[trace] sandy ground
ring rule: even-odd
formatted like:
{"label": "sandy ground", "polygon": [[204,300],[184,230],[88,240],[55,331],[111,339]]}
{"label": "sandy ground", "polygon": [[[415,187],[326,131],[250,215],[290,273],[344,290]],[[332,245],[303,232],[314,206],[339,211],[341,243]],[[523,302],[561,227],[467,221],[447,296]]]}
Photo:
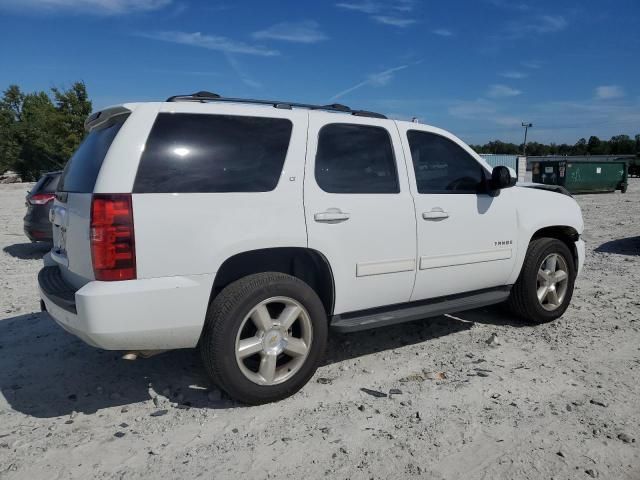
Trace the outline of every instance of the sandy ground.
{"label": "sandy ground", "polygon": [[[587,267],[578,282],[572,306],[560,321],[540,326],[528,326],[492,308],[356,334],[332,336],[323,367],[300,393],[277,404],[248,408],[225,398],[207,380],[194,351],[177,351],[134,362],[122,361],[119,353],[94,350],[60,329],[40,311],[35,284],[43,250],[28,243],[22,232],[24,185],[0,185],[0,413],[0,479],[79,478],[303,478],[556,479],[577,478],[640,479],[640,180],[632,179],[628,194],[579,195],[586,223]],[[378,399],[360,390],[364,387],[385,392],[399,388],[400,394]],[[495,345],[485,343],[494,333],[498,337]]]}

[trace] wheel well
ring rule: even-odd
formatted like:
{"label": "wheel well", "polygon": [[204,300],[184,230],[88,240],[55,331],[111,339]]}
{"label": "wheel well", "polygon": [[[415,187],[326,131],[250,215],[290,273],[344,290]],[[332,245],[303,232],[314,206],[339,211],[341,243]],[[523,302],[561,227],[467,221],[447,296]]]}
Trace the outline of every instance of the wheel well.
{"label": "wheel well", "polygon": [[248,251],[237,254],[227,259],[220,267],[215,278],[211,297],[211,301],[229,284],[248,275],[263,272],[276,272],[285,273],[296,277],[308,284],[318,295],[322,301],[328,316],[332,315],[334,302],[334,288],[333,277],[329,263],[324,256],[315,250],[297,247],[280,247]]}
{"label": "wheel well", "polygon": [[530,241],[532,241],[538,238],[555,238],[566,244],[573,256],[576,269],[578,265],[578,255],[575,243],[579,238],[579,234],[574,228],[567,226],[549,226],[541,229],[535,232]]}

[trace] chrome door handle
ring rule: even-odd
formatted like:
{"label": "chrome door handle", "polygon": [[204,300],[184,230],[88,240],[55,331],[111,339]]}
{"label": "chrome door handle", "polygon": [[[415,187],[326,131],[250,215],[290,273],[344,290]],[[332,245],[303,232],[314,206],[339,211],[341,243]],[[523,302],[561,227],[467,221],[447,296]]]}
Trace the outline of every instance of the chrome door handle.
{"label": "chrome door handle", "polygon": [[431,211],[422,213],[422,216],[424,220],[440,220],[445,219],[449,217],[449,213],[438,207],[434,207]]}
{"label": "chrome door handle", "polygon": [[338,223],[346,221],[350,218],[350,214],[340,211],[340,209],[331,208],[323,212],[314,214],[314,221],[322,223]]}

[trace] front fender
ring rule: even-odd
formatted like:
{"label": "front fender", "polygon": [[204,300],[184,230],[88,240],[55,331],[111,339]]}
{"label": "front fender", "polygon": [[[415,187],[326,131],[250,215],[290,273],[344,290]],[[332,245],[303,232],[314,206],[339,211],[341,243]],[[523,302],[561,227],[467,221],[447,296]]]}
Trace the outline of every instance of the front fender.
{"label": "front fender", "polygon": [[561,227],[570,229],[581,235],[585,229],[581,210],[579,205],[572,197],[555,192],[521,187],[513,187],[517,190],[513,197],[516,203],[516,213],[519,243],[515,266],[509,282],[514,284],[518,277],[524,261],[529,243],[536,233],[544,228],[555,227]]}

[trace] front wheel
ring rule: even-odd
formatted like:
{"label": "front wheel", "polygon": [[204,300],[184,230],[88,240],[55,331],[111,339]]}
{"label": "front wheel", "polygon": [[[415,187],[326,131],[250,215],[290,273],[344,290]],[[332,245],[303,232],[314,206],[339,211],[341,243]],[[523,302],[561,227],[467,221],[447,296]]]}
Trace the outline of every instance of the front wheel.
{"label": "front wheel", "polygon": [[232,397],[245,403],[256,405],[280,400],[292,395],[305,385],[315,372],[326,346],[328,330],[327,319],[323,304],[315,292],[308,285],[297,278],[282,273],[268,272],[247,276],[233,283],[220,292],[210,306],[200,345],[201,354],[206,370],[215,382]]}
{"label": "front wheel", "polygon": [[534,323],[542,323],[554,320],[563,315],[570,303],[573,293],[576,274],[573,256],[565,243],[557,239],[551,238],[540,238],[532,241],[529,245],[524,263],[519,277],[513,287],[507,303],[511,311],[523,318]]}

